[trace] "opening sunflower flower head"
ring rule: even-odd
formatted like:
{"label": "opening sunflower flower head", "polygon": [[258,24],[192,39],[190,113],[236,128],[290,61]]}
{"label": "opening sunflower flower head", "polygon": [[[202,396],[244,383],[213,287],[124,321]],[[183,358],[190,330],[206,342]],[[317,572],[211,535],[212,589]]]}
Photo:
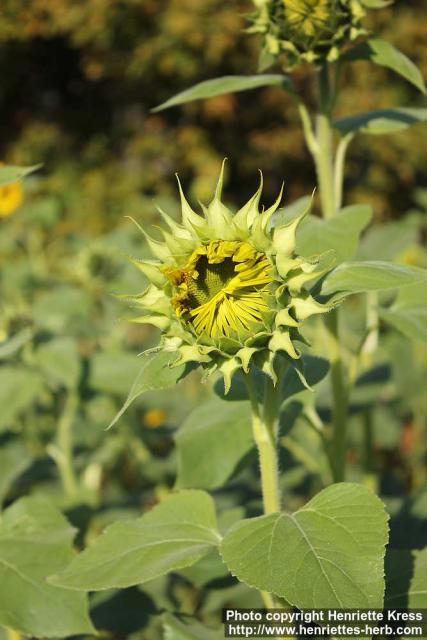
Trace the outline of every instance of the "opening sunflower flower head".
{"label": "opening sunflower flower head", "polygon": [[311,315],[328,311],[331,307],[315,300],[306,288],[330,268],[321,255],[308,259],[295,255],[296,229],[306,213],[277,226],[272,225],[272,217],[279,207],[282,192],[270,209],[260,209],[262,178],[258,189],[246,204],[234,213],[222,202],[224,163],[213,199],[200,215],[191,208],[179,184],[183,220],[178,223],[164,212],[159,211],[167,227],[162,229],[163,241],[155,240],[143,230],[154,260],[132,260],[151,282],[146,290],[132,299],[144,313],[133,321],[155,325],[163,331],[159,348],[176,354],[172,364],[192,362],[202,365],[208,374],[218,370],[223,374],[227,390],[233,374],[240,369],[247,373],[251,366],[258,367],[275,380],[275,360],[281,356],[294,363],[300,358],[295,342],[304,340],[300,332],[301,324]]}
{"label": "opening sunflower flower head", "polygon": [[285,68],[290,69],[302,62],[314,63],[333,62],[339,57],[340,49],[367,32],[363,29],[362,22],[365,12],[362,0],[257,0],[258,9],[251,32],[262,32],[265,36],[264,53],[274,58],[284,54]]}

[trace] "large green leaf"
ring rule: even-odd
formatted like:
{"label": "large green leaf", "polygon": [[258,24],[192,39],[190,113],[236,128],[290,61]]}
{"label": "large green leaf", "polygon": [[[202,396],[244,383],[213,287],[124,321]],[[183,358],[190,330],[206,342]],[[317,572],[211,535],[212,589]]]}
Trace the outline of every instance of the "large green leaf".
{"label": "large green leaf", "polygon": [[40,168],[42,165],[38,164],[30,167],[6,166],[0,167],[0,187],[8,184],[16,182],[24,177]]}
{"label": "large green leaf", "polygon": [[277,86],[290,91],[292,86],[290,79],[286,76],[279,74],[260,74],[262,75],[242,76],[225,76],[202,82],[174,96],[152,110],[156,112],[178,105],[198,100],[215,97],[220,95],[254,89],[267,86]]}
{"label": "large green leaf", "polygon": [[69,563],[73,557],[72,542],[74,531],[59,511],[42,498],[23,498],[7,509],[0,519],[0,624],[14,629],[28,636],[41,637],[65,637],[94,632],[88,616],[86,594],[74,593],[47,583],[46,578],[49,574],[59,571]]}
{"label": "large green leaf", "polygon": [[219,543],[214,504],[212,499],[208,494],[201,491],[182,491],[167,498],[150,512],[135,520],[117,522],[109,527],[96,539],[94,543],[74,559],[64,571],[51,579],[53,583],[72,589],[83,590],[100,590],[112,588],[123,588],[142,583],[177,569],[181,569],[195,563]]}
{"label": "large green leaf", "polygon": [[399,258],[414,246],[418,244],[420,239],[419,222],[416,216],[406,216],[405,218],[397,221],[390,221],[385,224],[377,224],[371,225],[364,235],[358,249],[357,256],[357,261],[376,260],[399,262]]}
{"label": "large green leaf", "polygon": [[17,440],[1,446],[0,453],[0,506],[14,480],[20,476],[23,471],[31,464],[32,460],[22,443]]}
{"label": "large green leaf", "polygon": [[397,73],[419,89],[422,93],[426,92],[424,80],[420,71],[410,59],[390,43],[380,39],[373,39],[360,43],[344,54],[340,59],[344,61],[365,60],[369,60],[376,64],[387,68]]}
{"label": "large green leaf", "polygon": [[388,309],[380,309],[380,317],[389,324],[400,331],[409,338],[421,340],[427,343],[427,282],[400,289],[397,297],[393,305]]}
{"label": "large green leaf", "polygon": [[427,549],[419,551],[400,549],[391,549],[387,551],[386,562],[386,591],[385,604],[388,608],[417,609],[427,609]]}
{"label": "large green leaf", "polygon": [[381,261],[368,261],[364,262],[344,262],[326,276],[321,287],[321,293],[325,295],[337,294],[344,296],[356,293],[393,289],[418,283],[427,282],[427,270]]}
{"label": "large green leaf", "polygon": [[32,404],[40,393],[43,385],[43,380],[39,373],[23,368],[8,366],[0,367],[0,430],[10,427],[13,422],[19,414]]}
{"label": "large green leaf", "polygon": [[251,417],[249,403],[232,403],[214,399],[195,409],[189,416],[175,436],[178,452],[178,469],[177,486],[181,488],[186,487],[212,489],[222,486],[230,476],[243,456],[250,451],[253,446],[251,427]]}
{"label": "large green leaf", "polygon": [[414,124],[427,121],[427,108],[391,108],[389,109],[380,109],[358,114],[334,121],[334,127],[340,131],[343,135],[351,133],[361,133],[378,135],[398,132],[403,130]]}
{"label": "large green leaf", "polygon": [[347,483],[340,483],[329,487],[321,492],[300,510],[293,514],[272,514],[242,521],[233,526],[224,538],[221,547],[222,556],[233,575],[250,586],[271,592],[285,598],[290,605],[300,608],[378,608],[382,606],[384,591],[383,563],[388,531],[386,513],[380,500],[364,486]]}
{"label": "large green leaf", "polygon": [[369,223],[372,217],[372,208],[367,205],[354,205],[342,209],[338,215],[326,220],[313,216],[309,216],[302,222],[297,233],[297,239],[296,250],[297,254],[309,257],[315,254],[319,254],[334,249],[337,262],[351,259],[355,254],[361,232]]}
{"label": "large green leaf", "polygon": [[109,429],[115,424],[129,407],[139,396],[148,391],[161,389],[173,386],[178,382],[185,372],[186,368],[185,365],[172,366],[177,355],[165,352],[143,354],[143,364],[132,386],[125,402],[120,410],[109,425]]}

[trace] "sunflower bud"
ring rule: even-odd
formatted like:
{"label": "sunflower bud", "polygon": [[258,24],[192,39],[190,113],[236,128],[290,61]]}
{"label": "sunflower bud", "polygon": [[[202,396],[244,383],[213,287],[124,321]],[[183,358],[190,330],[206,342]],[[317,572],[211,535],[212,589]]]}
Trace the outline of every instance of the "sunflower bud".
{"label": "sunflower bud", "polygon": [[290,69],[302,62],[314,63],[333,62],[339,57],[340,50],[346,45],[366,33],[361,24],[365,11],[362,3],[358,0],[268,0],[263,3],[256,2],[257,10],[253,25],[248,31],[263,33],[265,37],[263,54],[275,58],[284,53],[285,68]]}
{"label": "sunflower bud", "polygon": [[175,364],[194,362],[200,364],[208,374],[218,370],[223,374],[227,390],[234,372],[240,369],[247,373],[252,365],[257,367],[275,379],[275,361],[279,356],[295,362],[300,356],[295,342],[304,340],[300,333],[301,324],[311,315],[328,311],[330,307],[315,300],[309,293],[306,287],[320,277],[330,266],[326,267],[322,255],[306,259],[295,254],[296,229],[306,213],[280,226],[272,227],[272,217],[279,206],[282,193],[269,209],[259,209],[263,181],[247,203],[234,213],[222,203],[223,166],[214,197],[200,215],[191,208],[181,189],[182,220],[178,223],[165,213],[159,211],[168,229],[162,229],[163,241],[155,240],[143,231],[154,260],[133,260],[150,282],[146,290],[132,299],[144,313],[134,321],[153,325],[162,330],[161,349],[176,354]]}

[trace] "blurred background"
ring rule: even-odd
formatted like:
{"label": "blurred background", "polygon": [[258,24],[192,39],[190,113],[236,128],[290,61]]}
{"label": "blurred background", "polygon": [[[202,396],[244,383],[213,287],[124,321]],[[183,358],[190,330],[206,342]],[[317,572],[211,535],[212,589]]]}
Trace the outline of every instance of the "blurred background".
{"label": "blurred background", "polygon": [[[174,444],[175,429],[210,392],[193,373],[179,390],[146,394],[110,433],[104,430],[125,399],[141,364],[136,355],[157,341],[157,331],[127,322],[132,313],[113,294],[143,290],[142,277],[126,258],[146,255],[142,236],[125,215],[147,226],[157,223],[156,203],[174,215],[178,214],[175,172],[179,174],[192,203],[209,200],[223,157],[229,157],[226,197],[231,204],[243,203],[256,188],[259,167],[264,171],[266,203],[273,201],[284,179],[286,204],[311,192],[316,180],[293,101],[275,87],[215,98],[154,114],[150,110],[174,94],[198,82],[223,75],[256,73],[260,41],[243,32],[250,4],[212,0],[3,0],[0,15],[0,159],[7,164],[44,166],[20,186],[0,188],[0,498],[6,506],[22,495],[43,493],[60,505],[79,530],[78,545],[88,541],[110,522],[150,507],[174,486],[179,455]],[[384,330],[375,374],[362,383],[352,416],[351,478],[367,477],[381,492],[398,524],[395,545],[400,546],[399,531],[409,531],[404,516],[427,512],[425,422],[427,351],[421,344]],[[365,236],[361,256],[427,266],[425,244],[427,201],[427,130],[421,125],[389,137],[361,137],[351,146],[346,175],[346,204],[368,202],[374,207],[375,225]],[[115,638],[141,632],[143,638],[157,637],[151,629],[150,615],[160,604],[191,613],[197,609],[208,621],[223,603],[251,605],[248,588],[226,581],[220,569],[207,565],[203,570],[150,583],[144,590],[132,589],[117,598],[109,593],[92,604],[97,625]],[[382,69],[360,62],[346,72],[336,114],[341,115],[396,105],[422,106],[422,99],[413,87]],[[369,17],[372,31],[396,45],[416,63],[427,78],[427,0],[401,0]],[[285,441],[287,505],[296,508],[323,483],[314,436],[303,429]],[[254,452],[235,471],[227,491],[217,491],[219,505],[259,504]],[[308,69],[299,68],[294,81],[310,102]],[[418,515],[412,517],[413,537],[426,534]],[[360,444],[361,432],[373,439],[368,455]],[[120,620],[124,600],[136,616]],[[354,320],[360,307],[350,302],[347,314]],[[217,587],[203,591],[210,579]]]}

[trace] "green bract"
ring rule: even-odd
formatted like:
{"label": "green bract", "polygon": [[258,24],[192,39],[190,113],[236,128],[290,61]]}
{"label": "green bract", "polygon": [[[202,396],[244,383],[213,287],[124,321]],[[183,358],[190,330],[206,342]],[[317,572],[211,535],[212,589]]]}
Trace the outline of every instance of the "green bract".
{"label": "green bract", "polygon": [[145,313],[134,321],[154,325],[163,331],[159,348],[177,356],[171,359],[174,365],[192,362],[201,364],[208,375],[217,369],[223,374],[227,390],[235,372],[241,368],[246,374],[252,364],[276,380],[275,359],[281,353],[292,363],[301,358],[294,343],[298,340],[303,341],[300,331],[301,324],[311,315],[328,311],[331,307],[315,300],[305,288],[329,269],[329,264],[318,255],[308,259],[294,255],[296,228],[307,212],[280,226],[272,227],[271,220],[280,203],[281,193],[271,208],[259,210],[263,182],[249,201],[234,214],[221,201],[224,169],[223,165],[213,199],[200,216],[191,208],[180,187],[183,223],[179,224],[160,210],[168,229],[162,229],[163,241],[156,241],[143,231],[155,260],[132,260],[151,282],[143,293],[132,298]]}
{"label": "green bract", "polygon": [[365,15],[364,2],[357,0],[254,0],[259,10],[254,17],[254,23],[250,31],[263,33],[265,37],[264,49],[266,54],[275,57],[285,53],[285,68],[291,68],[302,62],[317,63],[315,62],[335,61],[338,57],[341,48],[366,33],[362,26],[362,20]]}

